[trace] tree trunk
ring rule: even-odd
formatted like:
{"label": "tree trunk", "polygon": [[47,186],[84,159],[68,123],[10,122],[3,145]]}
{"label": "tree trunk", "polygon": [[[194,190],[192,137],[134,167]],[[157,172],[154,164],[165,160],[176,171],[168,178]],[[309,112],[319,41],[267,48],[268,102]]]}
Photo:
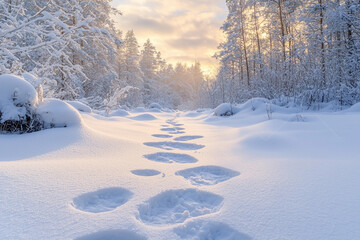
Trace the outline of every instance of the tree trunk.
{"label": "tree trunk", "polygon": [[241,27],[242,40],[243,44],[244,54],[246,66],[247,82],[248,87],[250,87],[250,77],[249,66],[249,62],[247,53],[246,38],[244,24],[243,7],[242,1],[240,1],[240,9]]}

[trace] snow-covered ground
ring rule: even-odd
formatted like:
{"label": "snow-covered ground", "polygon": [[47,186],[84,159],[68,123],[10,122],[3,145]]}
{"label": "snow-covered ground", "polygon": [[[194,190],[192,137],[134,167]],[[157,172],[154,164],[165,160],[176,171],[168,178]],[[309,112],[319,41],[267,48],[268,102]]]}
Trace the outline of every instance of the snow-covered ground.
{"label": "snow-covered ground", "polygon": [[271,239],[276,240],[333,240],[360,239],[360,106],[355,106],[349,110],[338,112],[304,112],[251,102],[236,108],[236,115],[229,117],[214,116],[211,110],[188,112],[163,112],[158,109],[148,111],[141,109],[128,114],[124,109],[107,117],[86,111],[81,113],[81,126],[51,129],[25,135],[0,135],[0,239],[13,240],[24,239],[28,240],[51,239],[105,240],[116,239],[135,240],[139,239],[160,240],[180,239],[219,240]]}

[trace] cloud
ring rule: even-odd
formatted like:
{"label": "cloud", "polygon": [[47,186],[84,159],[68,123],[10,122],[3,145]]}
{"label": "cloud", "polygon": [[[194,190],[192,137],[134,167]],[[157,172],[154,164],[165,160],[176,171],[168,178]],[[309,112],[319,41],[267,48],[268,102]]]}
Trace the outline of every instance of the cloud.
{"label": "cloud", "polygon": [[179,61],[190,63],[196,60],[200,61],[205,68],[213,68],[216,62],[212,57],[216,51],[218,45],[223,39],[222,33],[219,29],[226,17],[227,12],[224,0],[120,0],[115,0],[112,4],[118,8],[124,14],[117,19],[117,25],[121,31],[134,30],[140,44],[146,41],[149,37],[156,47],[169,62],[174,64]]}
{"label": "cloud", "polygon": [[150,34],[172,34],[174,30],[173,26],[165,22],[160,21],[158,20],[140,16],[138,15],[131,14],[127,15],[125,13],[123,17],[127,25],[132,27],[132,29],[136,29],[136,32],[140,32]]}
{"label": "cloud", "polygon": [[198,37],[194,38],[179,38],[172,40],[170,40],[168,41],[169,45],[175,48],[182,49],[186,51],[188,50],[192,50],[195,48],[204,48],[209,49],[207,48],[212,48],[218,44],[218,43],[216,40],[205,37]]}

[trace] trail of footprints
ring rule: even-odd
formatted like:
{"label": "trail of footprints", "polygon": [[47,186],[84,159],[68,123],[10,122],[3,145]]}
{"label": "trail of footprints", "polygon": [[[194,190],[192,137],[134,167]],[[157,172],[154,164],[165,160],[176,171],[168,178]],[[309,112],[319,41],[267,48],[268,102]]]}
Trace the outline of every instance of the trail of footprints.
{"label": "trail of footprints", "polygon": [[[157,195],[149,199],[138,207],[138,214],[137,218],[142,222],[149,225],[168,225],[182,223],[189,219],[218,212],[222,207],[224,198],[216,194],[194,188],[187,189],[168,190]],[[169,152],[174,150],[187,151],[199,150],[206,146],[193,143],[186,143],[189,141],[203,138],[203,136],[193,135],[187,135],[176,137],[172,135],[184,134],[185,130],[184,125],[176,122],[174,118],[166,121],[166,124],[161,125],[161,130],[165,134],[153,134],[153,138],[165,139],[169,139],[173,138],[173,141],[145,142],[144,145],[165,150],[167,152],[158,152],[151,154],[143,155],[147,160],[169,164],[175,163],[182,164],[192,164],[198,162],[196,158],[188,154]],[[72,206],[81,211],[91,213],[99,213],[111,211],[123,205],[130,200],[133,194],[131,191],[123,188],[107,188],[92,192],[83,194],[73,199]],[[195,220],[174,229],[174,233],[181,239],[216,240],[250,240],[250,237],[235,230],[223,223],[199,220]],[[177,171],[176,175],[187,180],[194,186],[207,185],[214,185],[228,180],[239,175],[239,172],[218,166],[201,166]],[[142,240],[147,238],[131,231],[121,230],[108,230],[95,233],[78,238],[75,240],[103,240],[107,239],[122,240]],[[153,169],[137,169],[130,172],[133,174],[142,177],[160,176],[161,172]],[[162,177],[166,177],[163,172]]]}

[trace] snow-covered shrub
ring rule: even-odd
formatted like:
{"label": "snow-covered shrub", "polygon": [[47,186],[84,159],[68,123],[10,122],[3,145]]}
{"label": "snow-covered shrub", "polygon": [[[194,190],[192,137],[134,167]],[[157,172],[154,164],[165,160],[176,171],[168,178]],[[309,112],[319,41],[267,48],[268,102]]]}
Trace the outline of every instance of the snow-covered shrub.
{"label": "snow-covered shrub", "polygon": [[0,75],[0,133],[26,133],[38,131],[44,127],[41,118],[34,112],[38,103],[38,95],[34,87],[24,79],[13,75]]}
{"label": "snow-covered shrub", "polygon": [[140,97],[141,93],[140,94],[140,89],[135,87],[129,86],[119,89],[117,89],[112,96],[111,95],[109,99],[104,100],[105,110],[107,114],[109,114],[111,110],[123,105],[130,107],[131,107],[132,104],[136,103],[135,106],[141,103],[139,101]]}
{"label": "snow-covered shrub", "polygon": [[159,105],[161,104],[155,103],[151,103],[149,106],[150,109],[157,109],[161,110],[163,108]]}
{"label": "snow-covered shrub", "polygon": [[237,113],[238,112],[238,108],[234,106],[229,103],[224,103],[215,108],[214,113],[215,116],[231,116]]}
{"label": "snow-covered shrub", "polygon": [[35,112],[40,116],[44,123],[45,128],[61,127],[65,127],[76,126],[81,124],[81,117],[78,111],[69,104],[63,101],[56,99],[45,99],[42,103],[41,102]]}
{"label": "snow-covered shrub", "polygon": [[[69,104],[63,101],[55,99],[46,99],[42,101],[39,101],[38,94],[35,88],[27,81],[24,78],[12,75],[0,75],[0,133],[29,133],[42,130],[43,129],[57,127],[65,127],[79,125],[81,122],[81,117],[78,111]],[[79,102],[72,102],[80,111],[91,112],[91,109],[85,105]],[[30,74],[27,78],[29,79]]]}

